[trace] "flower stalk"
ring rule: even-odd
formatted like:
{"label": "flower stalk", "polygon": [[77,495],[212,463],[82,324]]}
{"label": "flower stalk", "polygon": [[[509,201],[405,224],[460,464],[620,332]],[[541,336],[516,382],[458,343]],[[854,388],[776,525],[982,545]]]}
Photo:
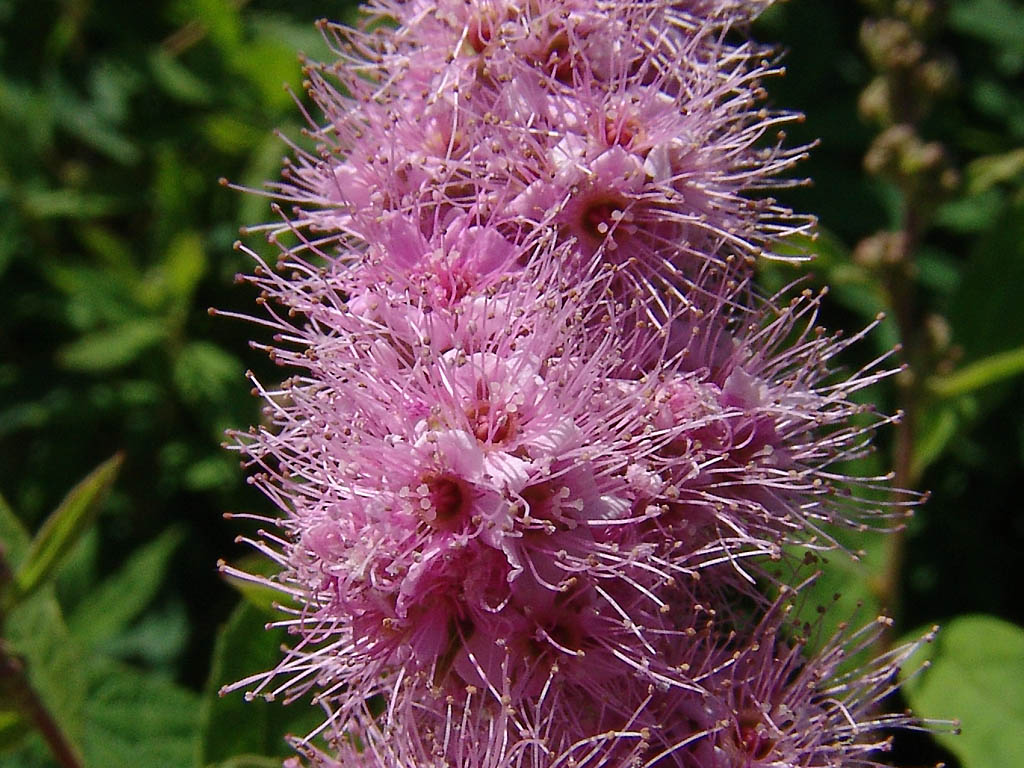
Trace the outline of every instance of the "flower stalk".
{"label": "flower stalk", "polygon": [[[915,445],[920,407],[927,397],[926,383],[936,362],[936,352],[917,304],[915,255],[929,227],[932,214],[940,202],[955,190],[959,180],[941,144],[920,139],[917,127],[951,86],[956,76],[952,62],[928,49],[928,36],[942,22],[940,4],[927,0],[909,3],[874,3],[879,16],[867,19],[861,29],[861,45],[876,74],[863,93],[859,104],[862,116],[882,129],[865,156],[865,170],[893,184],[901,195],[900,225],[897,231],[877,233],[860,244],[854,257],[866,266],[880,271],[906,360],[906,369],[895,378],[896,400],[902,417],[896,425],[892,450],[894,483],[899,488],[915,488],[920,480],[915,463]],[[875,584],[882,605],[893,615],[899,617],[901,577],[904,559],[905,533],[899,530],[886,539],[885,570]]]}

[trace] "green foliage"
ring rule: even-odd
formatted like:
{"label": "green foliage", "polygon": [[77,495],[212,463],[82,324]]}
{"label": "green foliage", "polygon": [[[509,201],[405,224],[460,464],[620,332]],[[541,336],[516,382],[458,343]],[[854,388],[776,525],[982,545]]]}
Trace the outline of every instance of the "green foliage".
{"label": "green foliage", "polygon": [[72,489],[46,521],[33,540],[28,552],[15,574],[9,598],[6,602],[5,608],[22,601],[47,582],[61,564],[81,535],[90,527],[119,471],[123,460],[123,456],[117,455],[103,463]]}
{"label": "green foliage", "polygon": [[[200,698],[156,670],[144,671],[97,651],[103,641],[113,639],[150,603],[168,568],[168,554],[181,542],[180,532],[171,531],[133,555],[119,573],[89,591],[68,623],[51,584],[40,582],[30,591],[20,592],[4,615],[3,626],[7,652],[17,655],[27,672],[29,683],[86,768],[120,765],[152,766],[187,765],[193,754]],[[27,765],[46,765],[46,752],[38,737],[33,735],[17,708],[7,708],[13,697],[6,697],[0,707],[0,766],[16,768]],[[8,562],[21,573],[32,567],[38,549],[7,504],[0,499],[0,532],[6,545]],[[69,498],[110,481],[115,464],[106,463],[70,494]],[[47,573],[54,574],[65,560],[55,556]]]}
{"label": "green foliage", "polygon": [[286,735],[303,736],[312,731],[322,722],[323,713],[306,700],[292,702],[286,706],[257,698],[248,702],[240,691],[219,695],[223,686],[276,666],[281,656],[281,646],[287,642],[287,633],[279,629],[267,631],[267,613],[246,603],[238,606],[225,626],[219,632],[213,658],[213,664],[203,701],[198,744],[198,764],[202,766],[263,766],[268,756],[290,756],[291,750],[285,739]]}
{"label": "green foliage", "polygon": [[170,557],[182,541],[183,535],[180,529],[171,529],[133,553],[121,569],[93,588],[74,610],[67,623],[78,641],[89,647],[95,648],[116,637],[152,602],[158,591],[170,563]]}
{"label": "green foliage", "polygon": [[905,688],[905,695],[917,714],[927,718],[960,720],[961,732],[957,734],[947,729],[938,731],[936,738],[960,759],[963,768],[1015,768],[1024,756],[1024,660],[1024,630],[1005,621],[984,614],[958,617],[943,628],[934,642],[925,646],[907,664],[907,670],[916,670],[924,661],[930,664],[918,673],[909,675]]}

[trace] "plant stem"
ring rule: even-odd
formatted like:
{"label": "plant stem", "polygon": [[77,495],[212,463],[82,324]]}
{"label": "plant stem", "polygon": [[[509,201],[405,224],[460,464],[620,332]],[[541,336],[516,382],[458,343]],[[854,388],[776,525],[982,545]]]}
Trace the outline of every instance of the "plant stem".
{"label": "plant stem", "polygon": [[[83,764],[77,753],[50,712],[31,686],[23,659],[11,651],[6,642],[0,636],[0,688],[39,732],[59,765],[63,768],[83,768]],[[12,581],[12,572],[8,564],[2,542],[0,542],[0,591]],[[5,616],[0,611],[0,632],[2,632]]]}
{"label": "plant stem", "polygon": [[22,659],[10,653],[5,644],[0,641],[0,679],[22,713],[32,722],[43,738],[57,762],[63,768],[82,768],[83,764],[72,746],[49,711],[30,685]]}
{"label": "plant stem", "polygon": [[[916,320],[916,299],[913,266],[914,254],[922,234],[922,218],[915,213],[915,199],[904,189],[904,208],[902,220],[902,251],[887,279],[887,286],[907,367],[897,378],[897,406],[903,416],[896,426],[893,447],[894,503],[905,502],[904,492],[913,489],[917,481],[913,468],[917,406],[921,394],[918,351],[919,329]],[[902,570],[905,559],[905,528],[901,527],[886,537],[884,570],[879,579],[877,591],[883,608],[898,626],[901,607]]]}

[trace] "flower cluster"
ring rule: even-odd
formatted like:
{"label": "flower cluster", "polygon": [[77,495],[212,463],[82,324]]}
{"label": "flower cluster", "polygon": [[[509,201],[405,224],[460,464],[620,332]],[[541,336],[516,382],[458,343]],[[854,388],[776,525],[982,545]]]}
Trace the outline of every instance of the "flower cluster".
{"label": "flower cluster", "polygon": [[290,376],[273,386],[251,378],[265,404],[263,424],[234,437],[251,479],[284,513],[252,544],[281,567],[269,583],[290,597],[282,621],[297,638],[277,668],[237,683],[259,696],[313,697],[326,708],[326,754],[305,738],[300,747],[324,766],[717,766],[870,764],[883,727],[909,721],[872,715],[906,649],[855,675],[836,676],[842,654],[874,630],[839,635],[813,657],[790,613],[795,598],[793,552],[833,547],[835,526],[888,526],[914,499],[874,507],[867,492],[886,478],[846,479],[836,465],[865,452],[873,429],[887,420],[851,396],[887,373],[882,358],[845,379],[832,373],[831,360],[852,342],[817,325],[821,294],[763,298],[751,286],[751,266],[782,238],[812,225],[763,194],[805,151],[784,146],[780,127],[798,116],[763,109],[759,80],[778,71],[765,48],[733,38],[767,2],[639,0],[375,0],[360,31],[323,24],[338,61],[306,68],[310,93],[323,116],[271,191],[282,222],[262,227],[280,250],[276,265],[247,248],[273,344],[260,345]]}

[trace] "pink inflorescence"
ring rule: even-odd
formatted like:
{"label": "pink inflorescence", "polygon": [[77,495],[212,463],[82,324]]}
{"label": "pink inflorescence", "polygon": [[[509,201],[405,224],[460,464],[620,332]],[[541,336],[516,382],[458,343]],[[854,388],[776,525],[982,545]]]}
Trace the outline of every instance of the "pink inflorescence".
{"label": "pink inflorescence", "polygon": [[280,509],[252,544],[280,569],[270,580],[223,568],[287,595],[280,621],[296,638],[278,666],[229,687],[291,700],[308,694],[329,713],[322,727],[296,744],[315,765],[581,768],[871,765],[888,727],[912,722],[875,713],[908,649],[900,649],[856,674],[837,672],[841,659],[877,631],[843,632],[811,655],[801,626],[788,617],[801,595],[799,557],[836,546],[837,527],[891,527],[916,500],[910,494],[872,503],[889,478],[846,478],[838,464],[866,453],[873,429],[889,420],[852,396],[889,373],[884,356],[846,377],[834,374],[833,359],[857,339],[828,333],[816,322],[823,292],[762,298],[751,285],[752,264],[813,223],[764,195],[806,151],[785,146],[781,127],[799,117],[764,108],[760,79],[780,73],[769,51],[737,35],[768,2],[635,0],[375,0],[359,30],[322,24],[337,61],[306,67],[309,91],[323,116],[270,191],[281,221],[261,227],[280,250],[275,264],[239,243],[258,265],[245,279],[258,288],[272,342],[253,344],[290,372],[282,382],[251,381],[265,404],[262,425],[232,436],[252,482]]}

